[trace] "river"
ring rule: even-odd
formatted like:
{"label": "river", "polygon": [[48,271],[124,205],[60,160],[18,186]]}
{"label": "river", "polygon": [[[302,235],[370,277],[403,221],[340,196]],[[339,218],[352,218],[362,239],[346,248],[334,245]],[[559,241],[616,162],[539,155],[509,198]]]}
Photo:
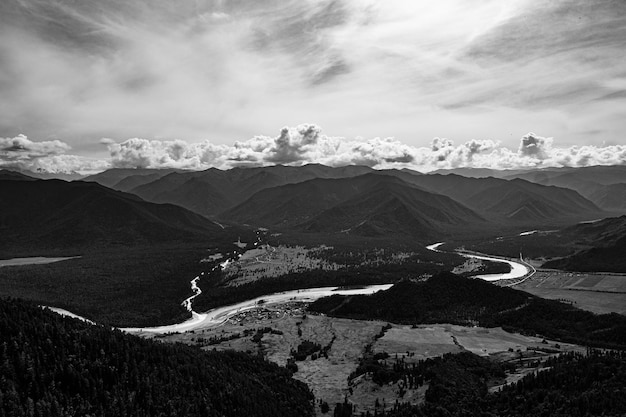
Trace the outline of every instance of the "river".
{"label": "river", "polygon": [[[192,309],[192,300],[202,292],[197,284],[201,277],[197,276],[190,282],[193,295],[185,300],[182,304],[193,314],[191,318],[181,323],[156,327],[132,328],[122,328],[121,330],[131,333],[154,333],[158,334],[189,331],[203,328],[219,326],[235,315],[262,305],[273,305],[292,301],[311,302],[323,297],[334,295],[354,295],[369,294],[388,289],[394,284],[373,285],[349,289],[343,289],[339,287],[325,287],[304,289],[281,292],[262,296],[235,304],[216,308],[204,313],[198,313]],[[532,273],[530,267],[520,262],[492,257],[485,255],[479,255],[464,253],[457,254],[469,258],[507,263],[511,266],[511,271],[505,274],[491,274],[475,276],[477,278],[492,281],[521,278]],[[445,242],[440,242],[425,247],[436,252],[443,252],[438,249]],[[53,308],[53,311],[88,321],[88,320],[63,310]],[[227,267],[227,260],[218,267]]]}
{"label": "river", "polygon": [[7,266],[18,266],[33,265],[53,263],[70,259],[78,258],[81,256],[75,256],[73,257],[36,257],[18,258],[6,259],[0,260],[0,267]]}
{"label": "river", "polygon": [[147,332],[154,333],[180,332],[204,328],[217,326],[224,323],[229,318],[235,315],[262,305],[268,305],[279,304],[292,301],[297,301],[312,302],[320,298],[333,295],[347,295],[370,294],[383,290],[389,289],[393,284],[382,284],[350,289],[342,289],[339,287],[324,287],[304,289],[288,291],[261,296],[256,298],[235,304],[216,308],[205,313],[198,313],[192,312],[192,318],[182,323],[164,326],[143,328],[123,328],[124,331],[135,333]]}
{"label": "river", "polygon": [[[478,278],[491,282],[503,280],[519,279],[534,274],[534,268],[522,260],[516,261],[493,257],[481,254],[473,254],[462,252],[454,252],[463,257],[502,263],[507,263],[511,268],[509,273],[476,275],[474,278]],[[429,250],[437,252],[444,252],[438,249],[438,248],[446,242],[438,242],[425,247]]]}

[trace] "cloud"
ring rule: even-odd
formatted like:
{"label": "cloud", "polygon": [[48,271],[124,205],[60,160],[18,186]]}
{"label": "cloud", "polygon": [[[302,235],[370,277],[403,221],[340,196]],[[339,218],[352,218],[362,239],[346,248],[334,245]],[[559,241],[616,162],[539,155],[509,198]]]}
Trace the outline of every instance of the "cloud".
{"label": "cloud", "polygon": [[274,162],[280,164],[287,164],[301,161],[308,148],[317,144],[321,129],[314,125],[301,125],[294,129],[290,129],[286,127],[281,130],[281,135],[274,140],[274,144],[269,150],[264,159],[269,162]]}
{"label": "cloud", "polygon": [[21,134],[12,138],[0,138],[0,157],[4,159],[23,159],[48,156],[61,154],[71,149],[69,145],[61,141],[57,140],[38,142],[34,142],[30,140],[25,136]]}
{"label": "cloud", "polygon": [[319,163],[332,166],[364,165],[379,169],[392,168],[409,168],[421,171],[429,171],[442,168],[470,167],[498,169],[512,169],[557,166],[578,166],[626,164],[626,146],[618,145],[600,147],[591,145],[560,148],[553,146],[553,139],[529,133],[521,138],[517,150],[512,150],[504,146],[498,141],[473,139],[458,145],[446,138],[433,138],[430,147],[414,147],[391,138],[353,139],[324,135],[320,127],[312,124],[305,124],[294,127],[284,127],[276,137],[257,136],[245,141],[238,141],[233,146],[217,145],[207,141],[190,144],[181,140],[165,141],[134,138],[118,143],[106,141],[111,157],[110,162],[113,167],[170,168],[205,169],[212,167],[227,169],[236,166],[256,166],[280,164],[299,165],[310,163]]}
{"label": "cloud", "polygon": [[[298,121],[314,120],[339,135],[393,136],[412,146],[427,146],[432,137],[440,134],[463,142],[482,137],[518,138],[532,127],[578,144],[622,141],[624,126],[624,43],[626,39],[625,2],[593,0],[560,0],[541,2],[509,0],[414,2],[399,0],[261,0],[253,2],[201,0],[164,1],[38,0],[2,0],[0,8],[0,135],[11,137],[23,132],[31,137],[61,137],[74,148],[97,152],[96,139],[109,136],[119,142],[134,137],[168,140],[176,138],[225,144]],[[602,138],[590,138],[584,132],[600,124],[606,129]],[[284,148],[286,160],[297,157]]]}
{"label": "cloud", "polygon": [[519,152],[522,156],[527,156],[534,157],[538,159],[545,159],[549,156],[552,145],[553,139],[551,138],[546,138],[538,136],[533,133],[529,133],[521,138]]}
{"label": "cloud", "polygon": [[12,138],[0,138],[0,168],[12,168],[24,170],[58,172],[87,171],[96,171],[106,169],[110,164],[106,161],[100,160],[93,158],[87,158],[75,155],[65,155],[71,148],[68,144],[60,140],[44,141],[39,142],[30,140],[24,135],[20,134]]}
{"label": "cloud", "polygon": [[0,138],[0,167],[55,172],[93,172],[113,168],[174,168],[200,170],[211,168],[228,169],[235,167],[265,166],[279,164],[298,166],[310,163],[318,163],[331,166],[364,165],[377,169],[406,168],[427,172],[432,170],[465,167],[500,169],[515,169],[553,167],[576,167],[596,165],[626,165],[626,145],[614,145],[596,146],[592,145],[557,147],[553,138],[530,133],[519,138],[519,145],[513,149],[491,139],[473,139],[457,144],[452,139],[435,137],[428,147],[411,146],[391,137],[366,139],[358,137],[352,139],[324,134],[321,128],[314,124],[303,124],[293,127],[284,127],[274,136],[258,135],[231,145],[215,144],[210,141],[190,142],[182,140],[160,140],[133,138],[119,142],[108,138],[100,139],[100,145],[106,147],[109,158],[92,158],[69,154],[70,147],[62,140],[34,141],[21,134],[12,138]]}

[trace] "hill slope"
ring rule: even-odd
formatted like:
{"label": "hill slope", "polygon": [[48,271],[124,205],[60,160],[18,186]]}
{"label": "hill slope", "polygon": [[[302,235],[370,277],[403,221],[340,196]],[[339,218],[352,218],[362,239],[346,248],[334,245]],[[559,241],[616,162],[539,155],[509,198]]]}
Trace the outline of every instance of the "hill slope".
{"label": "hill slope", "polygon": [[231,221],[253,224],[257,226],[272,227],[318,233],[346,233],[364,236],[376,236],[390,234],[399,234],[417,236],[426,239],[441,233],[453,226],[483,223],[483,219],[471,210],[445,196],[426,192],[395,177],[371,173],[357,177],[338,179],[315,179],[296,184],[282,186],[260,191],[240,205],[223,213],[220,217]]}
{"label": "hill slope", "polygon": [[150,183],[136,187],[129,191],[148,201],[162,203],[166,202],[176,204],[206,216],[213,216],[244,201],[258,191],[276,186],[300,182],[316,178],[340,178],[356,176],[372,171],[369,167],[351,166],[335,168],[317,164],[311,164],[299,167],[277,166],[253,168],[236,168],[225,171],[213,168],[205,171],[170,174]]}
{"label": "hill slope", "polygon": [[22,173],[15,171],[0,169],[0,180],[4,180],[25,181],[34,181],[37,179],[32,177],[31,177]]}
{"label": "hill slope", "polygon": [[445,175],[434,175],[410,176],[402,178],[428,191],[448,196],[491,220],[512,224],[539,224],[545,222],[569,222],[597,217],[601,217],[602,210],[576,192],[567,188],[551,187],[518,179],[508,180],[493,178],[468,178],[453,174]]}
{"label": "hill slope", "polygon": [[543,185],[553,185],[574,190],[590,200],[602,209],[617,212],[624,212],[626,208],[625,202],[626,184],[626,166],[592,166],[577,168],[566,168],[547,170],[540,170],[523,173],[512,174],[506,178],[519,178]]}
{"label": "hill slope", "polygon": [[129,181],[130,185],[137,186],[140,184],[144,184],[141,179],[144,179],[153,181],[171,173],[180,171],[181,170],[169,169],[130,168],[113,168],[96,174],[90,175],[82,179],[82,181],[89,182],[95,182],[110,188],[118,189],[124,191],[128,191],[130,188],[125,189],[116,187],[117,184],[128,178],[134,177],[134,179]]}
{"label": "hill slope", "polygon": [[87,416],[176,416],[313,416],[312,396],[304,383],[292,379],[288,371],[260,358],[236,352],[207,352],[187,346],[166,344],[142,339],[100,326],[88,325],[73,319],[64,318],[51,312],[23,302],[0,300],[0,355],[0,361],[3,365],[0,386],[0,413],[4,415]]}
{"label": "hill slope", "polygon": [[599,186],[597,187],[587,195],[588,198],[604,210],[626,213],[626,177],[625,182],[621,183]]}
{"label": "hill slope", "polygon": [[547,262],[543,266],[547,268],[553,268],[577,271],[622,272],[626,272],[626,228],[626,216],[608,218],[600,221],[575,225],[558,232],[559,238],[567,242],[574,242],[577,246],[585,248],[572,255]]}
{"label": "hill slope", "polygon": [[0,245],[0,249],[31,248],[48,248],[81,249],[114,245],[127,246],[177,241],[197,241],[222,231],[218,225],[194,213],[174,205],[160,205],[146,202],[133,195],[115,191],[94,183],[82,182],[66,182],[58,180],[41,180],[37,181],[0,181],[0,232],[3,236]]}

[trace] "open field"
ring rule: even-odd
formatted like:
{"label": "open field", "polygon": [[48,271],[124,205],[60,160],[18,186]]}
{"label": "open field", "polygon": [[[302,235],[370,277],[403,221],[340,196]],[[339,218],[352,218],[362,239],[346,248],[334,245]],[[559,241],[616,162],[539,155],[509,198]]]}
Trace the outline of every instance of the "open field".
{"label": "open field", "polygon": [[576,307],[600,314],[614,312],[621,314],[626,314],[626,275],[603,273],[596,274],[576,272],[568,272],[552,270],[538,270],[535,275],[521,284],[513,287],[547,299],[556,299],[573,303]]}
{"label": "open field", "polygon": [[307,248],[300,246],[281,246],[260,245],[260,246],[247,251],[237,260],[228,265],[224,273],[227,286],[236,286],[256,281],[263,278],[274,277],[290,273],[315,269],[328,270],[337,270],[339,265],[320,259],[320,253],[332,248],[322,246],[315,248]]}
{"label": "open field", "polygon": [[[367,251],[350,251],[342,256],[337,256],[332,247],[323,245],[311,248],[301,246],[273,245],[265,244],[246,251],[236,260],[230,263],[224,271],[223,285],[232,287],[250,283],[263,279],[276,277],[292,273],[297,273],[314,270],[331,271],[345,270],[349,268],[376,267],[404,264],[417,255],[413,252],[391,251],[383,249],[374,249]],[[484,262],[479,264],[465,265],[464,272],[485,268]]]}
{"label": "open field", "polygon": [[[483,356],[491,356],[500,361],[516,360],[521,362],[521,358],[544,358],[548,353],[537,353],[535,349],[551,349],[555,351],[585,350],[577,346],[561,343],[557,350],[555,341],[544,341],[539,338],[508,333],[499,328],[490,329],[442,324],[415,326],[393,325],[377,338],[387,323],[378,321],[362,321],[307,314],[304,303],[289,303],[284,305],[262,306],[236,315],[220,326],[197,329],[192,332],[161,335],[144,334],[145,337],[154,337],[171,342],[180,342],[198,345],[209,350],[221,350],[232,349],[262,354],[270,360],[284,366],[294,362],[297,367],[294,377],[308,384],[317,399],[333,404],[342,401],[345,395],[356,407],[357,413],[368,410],[374,413],[378,399],[378,412],[384,404],[391,408],[397,399],[418,403],[423,400],[427,386],[401,393],[400,384],[396,383],[380,386],[373,382],[370,375],[361,375],[349,381],[350,374],[355,371],[369,344],[373,353],[385,352],[389,354],[388,364],[392,364],[396,357],[407,362],[412,362],[450,352],[470,351]],[[293,362],[293,353],[303,341],[309,341],[327,348],[327,358],[317,352],[303,360]],[[529,372],[528,368],[523,367],[509,377],[512,381]]]}

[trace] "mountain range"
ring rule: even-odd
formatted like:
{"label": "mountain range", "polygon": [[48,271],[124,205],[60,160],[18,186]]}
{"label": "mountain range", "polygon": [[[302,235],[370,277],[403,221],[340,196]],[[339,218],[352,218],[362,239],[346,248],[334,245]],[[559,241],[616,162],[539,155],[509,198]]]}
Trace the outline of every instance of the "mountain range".
{"label": "mountain range", "polygon": [[164,176],[174,172],[184,172],[183,170],[169,169],[130,168],[114,168],[96,174],[90,175],[81,180],[88,182],[95,182],[110,188],[122,191],[127,191],[138,186],[154,181]]}
{"label": "mountain range", "polygon": [[54,172],[48,171],[41,169],[34,170],[30,170],[9,166],[3,166],[0,171],[6,171],[19,173],[28,177],[38,179],[59,179],[69,181],[81,180],[85,176],[77,172],[73,171],[65,172],[67,171],[58,171]]}
{"label": "mountain range", "polygon": [[177,173],[171,173],[155,181],[128,190],[148,201],[159,203],[169,203],[176,204],[206,216],[213,216],[244,201],[258,191],[273,187],[292,183],[296,183],[316,178],[341,178],[354,176],[374,171],[370,168],[358,166],[349,166],[338,168],[333,168],[317,164],[312,164],[301,167],[295,167],[278,165],[269,167],[251,168],[234,168],[226,171],[213,168],[204,171]]}
{"label": "mountain range", "polygon": [[[317,189],[313,198],[305,196],[311,185],[302,185],[302,191],[297,184],[316,179],[350,179],[366,174],[373,174],[368,178],[373,181],[373,175],[393,176],[404,182],[402,186],[448,197],[472,210],[480,217],[506,225],[516,224],[567,223],[602,216],[602,209],[572,189],[535,183],[521,179],[485,178],[471,178],[453,174],[445,175],[438,174],[426,175],[410,170],[376,170],[362,166],[351,166],[335,168],[314,164],[299,167],[281,166],[250,168],[236,168],[226,171],[214,169],[196,172],[169,172],[165,175],[148,170],[135,173],[130,170],[116,170],[103,176],[115,176],[115,186],[156,203],[170,203],[182,206],[201,215],[251,223],[262,218],[267,203],[263,203],[259,213],[252,213],[251,205],[274,199],[283,200],[282,210],[286,210],[282,219],[266,219],[265,224],[288,226],[292,227],[310,219],[314,208],[330,209],[330,203],[344,203],[343,198],[336,198],[337,191]],[[380,202],[374,204],[375,196],[370,197],[368,204],[380,208],[386,196],[380,194]],[[350,220],[340,222],[349,228],[359,222]],[[344,191],[339,194],[353,197],[353,193]],[[359,186],[347,184],[343,187],[359,189]],[[299,196],[302,201],[298,203],[291,194]],[[320,228],[312,224],[307,230],[315,230]],[[252,200],[243,208],[238,208],[248,200]],[[274,189],[289,184],[295,186]],[[162,176],[150,182],[157,174]],[[256,193],[266,193],[265,197]],[[242,211],[250,212],[245,216]]]}
{"label": "mountain range", "polygon": [[423,190],[396,177],[372,173],[354,177],[334,179],[323,179],[319,178],[298,183],[269,188],[258,192],[244,202],[222,213],[218,218],[239,223],[247,223],[266,227],[287,228],[305,232],[328,233],[346,233],[367,236],[381,236],[391,234],[406,235],[423,238],[432,238],[457,226],[471,224],[482,224],[486,221],[471,210],[448,197]]}
{"label": "mountain range", "polygon": [[[622,167],[592,167],[588,169],[560,169],[499,173],[506,178],[461,176],[453,173],[428,175],[406,169],[377,170],[364,166],[329,167],[318,164],[300,166],[277,166],[223,170],[213,168],[203,171],[140,169],[113,169],[88,177],[84,181],[68,183],[58,180],[36,181],[23,174],[0,170],[1,190],[4,194],[0,224],[6,236],[28,245],[59,246],[58,236],[71,247],[92,241],[103,245],[200,238],[221,228],[209,219],[215,219],[221,222],[271,228],[283,232],[411,239],[426,241],[461,233],[476,233],[503,228],[533,228],[545,225],[567,225],[586,220],[608,217],[608,213],[570,187],[585,178],[597,185],[594,193],[600,193],[605,207],[623,204],[618,193],[626,184],[620,182],[626,169]],[[602,194],[601,187],[613,188],[618,191]]]}
{"label": "mountain range", "polygon": [[626,213],[626,166],[622,165],[608,166],[571,167],[516,170],[499,170],[475,168],[459,168],[448,170],[438,170],[430,174],[454,174],[467,177],[482,178],[492,177],[510,180],[517,178],[544,185],[551,185],[574,190],[604,210],[620,213]]}

